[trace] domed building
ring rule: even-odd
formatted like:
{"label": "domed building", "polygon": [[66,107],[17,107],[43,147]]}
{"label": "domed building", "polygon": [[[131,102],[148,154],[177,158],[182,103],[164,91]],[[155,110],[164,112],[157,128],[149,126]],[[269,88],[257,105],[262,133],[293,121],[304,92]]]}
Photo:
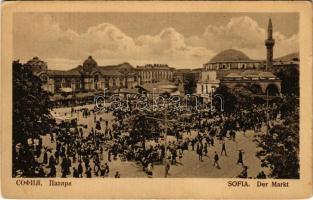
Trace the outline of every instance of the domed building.
{"label": "domed building", "polygon": [[280,94],[281,90],[281,80],[275,76],[275,75],[270,72],[261,71],[253,70],[247,70],[240,73],[231,73],[223,77],[222,78],[221,83],[231,88],[239,87],[244,86],[250,88],[251,91],[258,95],[266,94],[266,91],[268,91],[270,96],[276,96]]}
{"label": "domed building", "polygon": [[35,57],[26,63],[38,77],[42,80],[44,89],[52,93],[80,93],[89,92],[91,93],[101,91],[102,93],[105,88],[110,91],[113,91],[117,89],[125,88],[132,89],[138,84],[140,80],[137,72],[135,68],[128,63],[123,63],[118,65],[106,66],[99,66],[92,56],[89,56],[83,63],[83,64],[69,70],[49,70],[46,63],[37,57]]}
{"label": "domed building", "polygon": [[242,77],[242,71],[248,71],[245,73],[249,73],[249,70],[254,70],[262,68],[263,64],[259,61],[254,60],[250,59],[247,55],[240,51],[235,49],[228,49],[219,53],[212,58],[208,63],[204,64],[204,67],[197,84],[197,93],[203,96],[209,95],[211,92],[221,84],[224,77],[228,79],[236,80]]}
{"label": "domed building", "polygon": [[278,96],[281,92],[281,80],[274,75],[270,72],[258,70],[253,70],[249,69],[251,70],[246,70],[242,71],[223,73],[219,70],[205,70],[201,72],[200,78],[197,83],[197,94],[205,98],[210,98],[210,94],[220,85],[225,85],[230,88],[241,87],[243,86],[247,88],[250,88],[252,92],[258,95],[264,95],[268,92],[270,96]]}
{"label": "domed building", "polygon": [[233,49],[228,49],[219,53],[212,58],[208,63],[204,64],[204,69],[209,70],[236,70],[255,69],[261,69],[265,68],[265,62],[251,59],[245,54],[241,51]]}
{"label": "domed building", "polygon": [[27,62],[25,65],[31,67],[32,71],[36,72],[45,71],[47,70],[47,63],[39,59],[39,57],[35,56],[37,57],[35,57],[28,61]]}
{"label": "domed building", "polygon": [[83,66],[82,67],[84,72],[89,73],[91,73],[94,68],[95,70],[98,66],[97,62],[91,57],[93,56],[89,56],[83,63]]}
{"label": "domed building", "polygon": [[241,61],[250,60],[250,58],[242,52],[238,50],[232,49],[228,49],[219,53],[212,58],[210,62],[222,62],[227,61],[225,62],[237,61]]}
{"label": "domed building", "polygon": [[250,59],[246,54],[239,50],[233,49],[228,49],[221,52],[214,56],[209,62],[204,65],[197,83],[197,95],[205,97],[210,96],[214,89],[218,87],[222,84],[232,88],[239,86],[244,86],[250,88],[255,94],[262,95],[266,94],[268,90],[270,95],[276,96],[281,93],[281,80],[267,70],[273,68],[273,49],[274,43],[272,37],[272,25],[271,20],[269,20],[268,33],[268,37],[266,40],[265,44],[267,52],[266,61]]}

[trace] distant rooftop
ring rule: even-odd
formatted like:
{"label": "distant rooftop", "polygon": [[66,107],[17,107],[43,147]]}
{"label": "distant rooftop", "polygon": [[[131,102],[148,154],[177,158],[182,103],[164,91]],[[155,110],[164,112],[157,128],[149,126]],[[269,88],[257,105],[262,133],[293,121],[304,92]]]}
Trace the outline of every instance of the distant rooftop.
{"label": "distant rooftop", "polygon": [[166,64],[147,64],[143,66],[137,66],[137,69],[175,69],[171,67],[170,67]]}

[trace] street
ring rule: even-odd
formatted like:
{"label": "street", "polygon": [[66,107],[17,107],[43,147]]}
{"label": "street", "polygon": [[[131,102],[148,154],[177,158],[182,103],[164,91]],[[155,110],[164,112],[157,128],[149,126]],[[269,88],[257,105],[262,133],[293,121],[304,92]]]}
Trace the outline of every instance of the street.
{"label": "street", "polygon": [[[243,169],[242,164],[237,164],[239,149],[244,151],[243,157],[244,165],[248,167],[248,177],[255,177],[261,170],[260,161],[256,156],[256,146],[253,140],[255,133],[252,131],[246,131],[245,136],[242,132],[238,132],[235,141],[226,138],[225,141],[227,156],[221,155],[222,145],[221,141],[215,139],[214,146],[208,146],[208,155],[203,157],[203,161],[199,161],[196,151],[192,151],[190,144],[189,149],[184,151],[182,159],[177,158],[178,163],[171,165],[168,178],[184,178],[191,177],[212,178],[216,177],[221,178],[229,178],[238,176]],[[108,161],[108,153],[106,148],[103,153],[103,158],[101,161],[101,165],[108,163],[110,170],[108,177],[114,177],[115,172],[118,170],[122,177],[147,177],[147,174],[143,170],[142,166],[134,161],[121,161],[118,155],[117,160]],[[88,125],[87,129],[84,129],[84,136],[87,136],[92,127],[94,128],[94,115],[92,114],[84,119],[79,111],[79,114],[72,114],[78,116],[78,124],[86,124]],[[153,167],[153,177],[160,178],[165,176],[165,168],[163,164],[155,164]],[[100,126],[104,127],[104,121],[109,120],[109,128],[114,120],[112,113],[97,113],[97,121],[101,117],[103,120]],[[49,136],[43,136],[43,145],[53,149],[55,149],[55,143],[51,143]],[[214,159],[213,159],[215,150],[219,156],[219,163],[221,168],[219,169],[213,166]],[[60,108],[53,111],[61,115],[65,113],[70,114],[70,108]],[[196,131],[191,131],[191,134],[183,133],[183,138],[192,138],[196,137],[197,133]],[[57,167],[57,177],[61,177],[61,168],[59,164]],[[72,163],[72,167],[77,168],[78,162]],[[93,169],[94,164],[91,159],[90,166]],[[45,168],[46,172],[48,172],[49,168]],[[39,161],[43,159],[41,155]],[[85,170],[84,165],[83,164],[84,172]],[[262,131],[266,131],[263,128]]]}

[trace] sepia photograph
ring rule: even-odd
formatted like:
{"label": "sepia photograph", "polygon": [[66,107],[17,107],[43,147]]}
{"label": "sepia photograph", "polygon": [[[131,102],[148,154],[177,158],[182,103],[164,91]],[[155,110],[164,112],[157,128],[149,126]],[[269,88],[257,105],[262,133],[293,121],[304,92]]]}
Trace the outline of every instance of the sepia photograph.
{"label": "sepia photograph", "polygon": [[13,66],[13,156],[12,176],[17,177],[57,177],[92,178],[157,177],[178,178],[182,177],[271,178],[299,179],[299,65],[298,23],[299,17],[297,13],[94,13],[16,13],[13,20],[13,46],[14,55]]}
{"label": "sepia photograph", "polygon": [[[303,75],[303,69],[312,68],[310,51],[304,52],[303,28],[303,12],[291,9],[281,12],[247,9],[214,10],[207,7],[197,10],[201,3],[196,3],[193,9],[183,5],[175,10],[176,3],[156,2],[151,5],[136,2],[143,7],[135,7],[136,3],[99,3],[99,7],[85,7],[83,2],[69,12],[64,9],[55,10],[42,6],[43,12],[36,11],[42,4],[36,2],[33,9],[18,10],[10,13],[10,53],[5,58],[9,71],[2,71],[2,77],[9,89],[2,89],[2,95],[10,94],[2,104],[10,114],[2,114],[2,118],[10,118],[10,123],[4,123],[11,131],[5,140],[5,173],[19,189],[26,188],[39,190],[48,187],[67,189],[82,187],[90,179],[92,184],[123,184],[119,180],[128,180],[128,190],[149,183],[156,185],[169,180],[163,188],[171,183],[187,184],[191,180],[200,183],[193,189],[186,189],[186,194],[194,194],[202,181],[223,182],[223,189],[263,188],[292,190],[296,183],[308,176],[303,170],[312,165],[303,161],[311,158],[311,150],[301,147],[310,147],[311,135],[311,115],[302,113],[304,98],[310,103],[307,112],[311,109],[311,79],[307,78],[309,86],[303,82],[310,72]],[[149,196],[149,189],[144,197],[165,197],[160,195]],[[117,190],[117,185],[111,185],[112,192]],[[310,151],[307,157],[303,156],[304,151]],[[154,11],[153,4],[160,5]]]}

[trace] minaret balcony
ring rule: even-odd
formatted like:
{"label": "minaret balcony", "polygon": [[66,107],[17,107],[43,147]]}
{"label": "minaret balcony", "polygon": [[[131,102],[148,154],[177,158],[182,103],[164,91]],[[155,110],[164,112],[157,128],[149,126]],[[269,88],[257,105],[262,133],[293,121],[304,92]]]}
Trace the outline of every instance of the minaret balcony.
{"label": "minaret balcony", "polygon": [[268,39],[265,41],[265,45],[268,46],[273,46],[275,44],[275,40],[273,39]]}

